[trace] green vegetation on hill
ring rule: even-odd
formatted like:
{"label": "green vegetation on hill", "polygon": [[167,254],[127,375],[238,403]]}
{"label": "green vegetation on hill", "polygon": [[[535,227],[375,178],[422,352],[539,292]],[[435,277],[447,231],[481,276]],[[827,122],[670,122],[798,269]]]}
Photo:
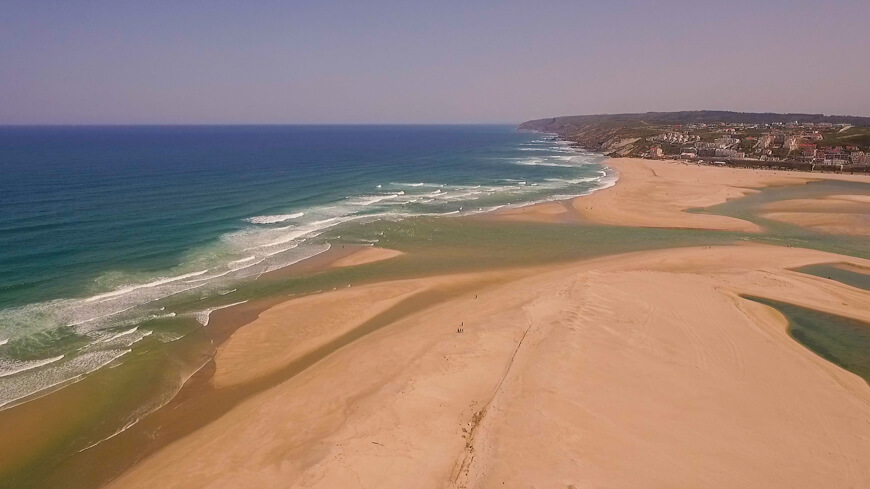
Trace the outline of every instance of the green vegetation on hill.
{"label": "green vegetation on hill", "polygon": [[[696,154],[700,157],[749,162],[754,161],[762,165],[790,164],[797,163],[804,165],[823,164],[832,147],[842,147],[846,153],[837,153],[840,161],[848,161],[854,156],[851,166],[868,167],[860,151],[870,152],[870,117],[844,116],[828,116],[820,114],[788,114],[715,111],[684,111],[570,116],[528,121],[521,124],[518,129],[554,133],[587,149],[615,156],[649,156],[652,148],[657,147],[663,156],[678,156],[682,153]],[[816,146],[826,151],[812,152]]]}
{"label": "green vegetation on hill", "polygon": [[820,142],[825,146],[839,146],[852,145],[862,147],[870,146],[870,127],[852,127],[841,131],[833,131],[825,134],[824,139]]}

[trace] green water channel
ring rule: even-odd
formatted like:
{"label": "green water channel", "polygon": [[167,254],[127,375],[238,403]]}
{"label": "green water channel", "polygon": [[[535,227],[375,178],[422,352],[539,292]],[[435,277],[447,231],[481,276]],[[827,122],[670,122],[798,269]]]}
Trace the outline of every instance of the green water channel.
{"label": "green water channel", "polygon": [[850,318],[818,311],[786,303],[753,296],[744,296],[745,298],[775,308],[789,320],[788,332],[790,336],[810,350],[829,361],[863,378],[866,382],[870,383],[870,324]]}

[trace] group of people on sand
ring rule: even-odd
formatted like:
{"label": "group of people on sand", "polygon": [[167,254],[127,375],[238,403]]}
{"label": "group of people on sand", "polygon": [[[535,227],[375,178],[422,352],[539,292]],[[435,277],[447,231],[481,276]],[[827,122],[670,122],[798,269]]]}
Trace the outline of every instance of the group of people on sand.
{"label": "group of people on sand", "polygon": [[[461,322],[460,326],[461,327],[457,328],[457,333],[463,333],[464,331],[464,322]],[[478,296],[476,293],[474,298],[477,299],[478,297]]]}

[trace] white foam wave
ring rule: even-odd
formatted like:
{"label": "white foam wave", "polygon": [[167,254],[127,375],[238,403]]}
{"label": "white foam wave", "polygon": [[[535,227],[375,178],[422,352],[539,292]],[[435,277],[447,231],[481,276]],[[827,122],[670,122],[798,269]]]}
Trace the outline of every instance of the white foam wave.
{"label": "white foam wave", "polygon": [[390,185],[396,186],[419,187],[444,187],[444,184],[434,183],[420,182],[414,183],[394,182]]}
{"label": "white foam wave", "polygon": [[256,256],[249,256],[238,260],[230,261],[227,265],[230,267],[240,264],[245,263],[252,260],[256,260]]}
{"label": "white foam wave", "polygon": [[538,166],[553,167],[557,167],[570,168],[578,166],[564,163],[560,163],[554,162],[539,158],[532,158],[528,159],[515,160],[515,164],[525,166]]}
{"label": "white foam wave", "polygon": [[300,229],[293,232],[289,233],[278,239],[258,246],[255,248],[268,248],[288,243],[309,233],[310,231],[306,229]]}
{"label": "white foam wave", "polygon": [[37,368],[56,362],[64,358],[65,355],[60,355],[55,357],[42,360],[30,361],[25,362],[13,360],[8,360],[0,362],[0,377],[6,377]]}
{"label": "white foam wave", "polygon": [[[223,272],[201,278],[188,281],[184,283],[199,283],[212,281],[215,279],[232,274],[237,274],[245,269],[250,268],[262,263],[266,259],[265,258],[249,263],[248,259],[231,262],[227,265],[242,263],[246,263],[246,265],[239,267],[229,267],[229,269]],[[276,253],[268,253],[264,256],[269,256]],[[255,260],[256,260],[256,257],[250,257]],[[290,248],[296,247],[294,246]]]}
{"label": "white foam wave", "polygon": [[138,326],[136,326],[131,329],[117,333],[110,337],[100,340],[102,343],[109,342],[121,337],[133,334],[134,333],[138,330]]}
{"label": "white foam wave", "polygon": [[255,224],[270,224],[282,222],[292,219],[295,219],[304,216],[304,212],[300,212],[296,213],[279,215],[274,215],[256,216],[245,220]]}
{"label": "white foam wave", "polygon": [[362,206],[366,206],[387,200],[394,199],[405,193],[403,192],[399,193],[395,193],[383,195],[364,196],[354,203]]}
{"label": "white foam wave", "polygon": [[179,340],[187,335],[182,334],[168,333],[163,333],[158,336],[158,340],[162,343],[170,343]]}
{"label": "white foam wave", "polygon": [[[119,315],[130,310],[134,309],[137,305],[133,305],[120,309],[110,308],[106,313],[94,316],[92,315],[84,319],[73,320],[67,323],[67,326],[81,326],[89,323],[93,323],[103,319]],[[87,298],[82,302],[89,302]]]}
{"label": "white foam wave", "polygon": [[90,352],[72,358],[64,362],[55,361],[54,365],[41,369],[33,369],[15,376],[6,378],[0,381],[0,408],[27,397],[47,392],[54,388],[79,381],[87,374],[105,366],[128,353],[130,349],[113,349]]}
{"label": "white foam wave", "polygon": [[203,326],[208,326],[210,318],[210,314],[214,311],[227,308],[246,303],[249,301],[247,300],[242,301],[226,305],[212,308],[201,311],[195,312],[193,315],[197,322],[198,322]]}
{"label": "white foam wave", "polygon": [[78,450],[77,454],[83,452],[100,444],[101,443],[113,438],[118,435],[122,433],[133,426],[139,422],[143,418],[137,418],[130,421],[121,428],[116,431],[111,435],[102,439],[79,450]]}
{"label": "white foam wave", "polygon": [[273,251],[264,254],[264,258],[259,261],[253,265],[257,265],[263,263],[267,258],[287,252],[294,249],[298,248],[298,244],[293,244],[293,245]]}
{"label": "white foam wave", "polygon": [[591,182],[600,180],[600,177],[585,177],[581,178],[568,178],[566,179],[550,178],[544,179],[549,182],[571,184],[575,184]]}
{"label": "white foam wave", "polygon": [[172,277],[163,278],[148,283],[120,288],[113,291],[93,296],[85,299],[85,302],[90,302],[99,301],[125,294],[144,288],[151,288],[177,281],[202,275],[208,272],[208,270],[202,270],[200,271],[194,272]]}
{"label": "white foam wave", "polygon": [[459,191],[456,193],[448,193],[438,194],[437,197],[438,200],[446,201],[469,200],[475,200],[479,199],[481,195],[487,194],[492,192],[480,190],[472,190],[470,191]]}
{"label": "white foam wave", "polygon": [[306,254],[296,254],[288,261],[286,260],[274,265],[268,267],[264,272],[271,271],[283,268],[320,254],[329,250],[332,246],[328,243],[317,246],[314,245],[305,247]]}
{"label": "white foam wave", "polygon": [[[138,324],[132,328],[122,331],[105,333],[97,331],[86,334],[94,340],[94,342],[83,347],[79,351],[93,351],[114,348],[128,348],[152,334],[151,330],[141,330]],[[176,313],[167,313],[169,314],[152,315],[144,320],[153,320],[174,317]]]}

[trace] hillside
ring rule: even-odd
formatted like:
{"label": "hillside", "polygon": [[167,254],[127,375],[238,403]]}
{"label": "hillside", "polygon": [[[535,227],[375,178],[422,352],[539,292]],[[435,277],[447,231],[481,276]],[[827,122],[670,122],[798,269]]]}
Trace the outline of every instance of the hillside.
{"label": "hillside", "polygon": [[[731,134],[742,138],[742,143],[733,145],[734,151],[745,152],[748,158],[751,149],[760,157],[763,153],[770,160],[795,159],[796,147],[782,149],[789,136],[794,136],[796,143],[811,142],[822,151],[848,145],[859,150],[870,151],[870,117],[790,113],[785,114],[718,111],[684,111],[680,112],[658,112],[569,116],[534,120],[522,123],[517,129],[554,133],[585,148],[617,156],[642,156],[659,147],[665,156],[678,155],[699,146],[709,146],[718,138]],[[755,141],[767,134],[785,135],[785,141],[777,148],[773,146],[760,148]]]}

